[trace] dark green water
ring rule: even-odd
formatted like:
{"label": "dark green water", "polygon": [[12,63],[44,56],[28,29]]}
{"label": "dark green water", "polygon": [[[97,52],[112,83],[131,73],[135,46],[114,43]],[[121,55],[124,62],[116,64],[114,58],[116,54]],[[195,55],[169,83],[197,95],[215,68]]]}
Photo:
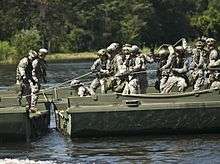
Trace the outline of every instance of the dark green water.
{"label": "dark green water", "polygon": [[[181,163],[185,164],[194,163],[207,164],[220,163],[220,134],[187,135],[155,136],[118,137],[110,138],[102,138],[80,139],[71,140],[63,136],[56,131],[51,129],[50,133],[39,139],[28,144],[20,143],[10,143],[0,144],[0,164],[3,163],[3,159],[9,158],[14,159],[18,159],[21,163],[25,163],[21,160],[28,159],[38,161],[41,163],[92,163],[96,164],[103,163],[150,163]],[[91,65],[91,62],[82,62],[80,63],[65,63],[49,64],[48,75],[48,80],[49,84],[52,84],[65,81],[86,73]],[[6,87],[14,84],[15,70],[15,66],[0,66],[0,87]],[[149,77],[153,79],[155,78],[155,71],[149,71]],[[155,69],[155,66],[149,68]]]}

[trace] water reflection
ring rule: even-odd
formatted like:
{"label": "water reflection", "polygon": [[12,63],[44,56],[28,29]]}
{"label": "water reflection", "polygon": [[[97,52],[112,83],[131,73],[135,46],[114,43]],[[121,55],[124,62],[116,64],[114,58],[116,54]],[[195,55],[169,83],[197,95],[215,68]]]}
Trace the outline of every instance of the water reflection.
{"label": "water reflection", "polygon": [[52,130],[49,134],[36,141],[29,144],[0,144],[0,158],[11,158],[28,159],[44,161],[51,161],[61,163],[218,163],[220,160],[220,135],[204,135],[162,136],[149,136],[125,137],[103,138],[77,139],[71,140],[63,136],[54,130]]}

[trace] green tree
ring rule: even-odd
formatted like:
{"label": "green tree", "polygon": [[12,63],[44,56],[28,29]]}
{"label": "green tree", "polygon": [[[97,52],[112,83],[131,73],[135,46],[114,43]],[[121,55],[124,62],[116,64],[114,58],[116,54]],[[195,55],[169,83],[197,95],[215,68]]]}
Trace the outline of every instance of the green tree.
{"label": "green tree", "polygon": [[18,53],[18,55],[17,57],[19,58],[24,56],[27,55],[28,51],[30,50],[34,50],[38,51],[41,46],[41,42],[40,32],[38,30],[34,29],[29,29],[31,30],[22,30],[13,36],[11,40],[13,46],[15,46]]}

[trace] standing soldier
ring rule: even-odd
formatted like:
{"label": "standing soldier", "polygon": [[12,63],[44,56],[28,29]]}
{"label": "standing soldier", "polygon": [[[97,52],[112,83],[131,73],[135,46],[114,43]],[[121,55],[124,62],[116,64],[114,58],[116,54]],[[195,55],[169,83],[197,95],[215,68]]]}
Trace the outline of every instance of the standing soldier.
{"label": "standing soldier", "polygon": [[47,65],[45,59],[47,53],[48,53],[47,49],[41,48],[38,53],[38,59],[37,57],[34,61],[33,59],[32,66],[33,68],[32,73],[33,81],[34,79],[35,83],[32,83],[32,87],[31,106],[32,111],[37,111],[36,106],[38,98],[38,94],[40,90],[41,84],[42,82],[46,83],[46,67]]}
{"label": "standing soldier", "polygon": [[28,105],[28,110],[32,111],[30,112],[34,112],[36,111],[32,108],[31,107],[32,102],[31,101],[31,96],[32,90],[35,88],[32,88],[33,86],[36,82],[33,78],[32,73],[33,69],[32,62],[36,59],[38,54],[35,51],[31,50],[30,50],[27,57],[22,58],[19,63],[17,67],[17,76],[16,74],[17,84],[21,85],[20,86],[20,90],[18,96],[18,100],[20,104],[22,96],[26,96],[26,98]]}
{"label": "standing soldier", "polygon": [[102,49],[97,52],[98,58],[94,63],[91,68],[91,72],[92,70],[95,74],[96,72],[96,77],[92,82],[90,86],[91,94],[94,95],[96,90],[100,85],[101,87],[101,93],[103,94],[107,92],[107,78],[109,75],[110,71],[110,62],[108,58],[107,50],[105,49]]}

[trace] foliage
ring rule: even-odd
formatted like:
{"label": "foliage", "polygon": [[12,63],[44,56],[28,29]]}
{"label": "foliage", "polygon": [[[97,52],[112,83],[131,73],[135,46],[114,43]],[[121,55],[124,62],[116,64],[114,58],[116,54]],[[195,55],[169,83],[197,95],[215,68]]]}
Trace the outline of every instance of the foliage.
{"label": "foliage", "polygon": [[184,37],[191,40],[202,35],[212,36],[218,38],[220,37],[220,5],[219,0],[82,0],[78,1],[68,0],[34,0],[30,1],[24,0],[18,0],[14,1],[2,0],[0,8],[0,40],[4,41],[8,41],[12,38],[12,45],[15,46],[18,52],[18,57],[27,53],[28,49],[37,49],[40,45],[46,47],[52,52],[70,52],[93,51],[107,46],[112,42],[129,43],[136,44],[143,47],[147,46],[149,47],[158,46],[163,43],[173,43],[180,38]]}
{"label": "foliage", "polygon": [[41,38],[38,30],[34,29],[29,29],[31,30],[22,30],[14,35],[11,40],[13,46],[15,46],[17,50],[18,56],[19,57],[21,57],[27,55],[29,50],[34,50],[38,51],[41,46],[40,39],[41,41]]}
{"label": "foliage", "polygon": [[8,43],[10,42],[4,41],[0,41],[0,61],[5,61],[10,59],[8,58],[13,58],[13,57],[15,58],[17,53],[15,47],[12,46]]}

